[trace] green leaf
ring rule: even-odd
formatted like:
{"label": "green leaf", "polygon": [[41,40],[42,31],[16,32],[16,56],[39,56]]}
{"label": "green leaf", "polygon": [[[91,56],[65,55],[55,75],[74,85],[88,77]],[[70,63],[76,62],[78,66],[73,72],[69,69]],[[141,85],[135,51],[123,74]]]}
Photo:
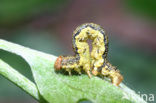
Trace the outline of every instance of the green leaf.
{"label": "green leaf", "polygon": [[6,63],[0,59],[0,74],[7,78],[9,80],[16,84],[16,85],[20,87],[29,94],[35,98],[39,100],[39,95],[36,85],[25,77],[15,70],[10,66]]}
{"label": "green leaf", "polygon": [[[47,54],[34,50],[3,40],[0,40],[0,49],[13,53],[20,56],[29,64],[37,87],[39,92],[38,95],[40,94],[47,102],[52,103],[72,103],[86,101],[88,102],[99,103],[147,103],[142,99],[132,90],[127,87],[123,84],[122,83],[119,88],[113,85],[107,80],[101,80],[103,79],[96,77],[92,77],[90,80],[87,75],[84,74],[79,76],[78,75],[74,75],[70,76],[59,73],[55,73],[54,68],[54,63],[57,57],[49,54]],[[5,63],[0,63],[1,68],[0,69],[4,69],[6,68],[10,69],[10,67],[3,65],[1,65]],[[29,89],[24,89],[25,91],[29,93]],[[17,84],[17,81],[12,81],[16,84]],[[2,74],[3,75],[4,74],[0,72],[0,74]],[[21,85],[17,85],[20,86],[22,89]],[[22,81],[20,82],[24,82],[26,81]],[[24,85],[28,85],[30,84],[26,84]]]}

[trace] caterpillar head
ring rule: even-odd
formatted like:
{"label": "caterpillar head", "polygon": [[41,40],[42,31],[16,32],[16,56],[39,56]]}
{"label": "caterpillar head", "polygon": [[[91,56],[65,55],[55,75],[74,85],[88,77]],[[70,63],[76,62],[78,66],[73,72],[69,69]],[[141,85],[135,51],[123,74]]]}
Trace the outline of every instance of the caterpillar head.
{"label": "caterpillar head", "polygon": [[61,70],[62,68],[62,56],[59,56],[55,62],[54,66],[55,70]]}

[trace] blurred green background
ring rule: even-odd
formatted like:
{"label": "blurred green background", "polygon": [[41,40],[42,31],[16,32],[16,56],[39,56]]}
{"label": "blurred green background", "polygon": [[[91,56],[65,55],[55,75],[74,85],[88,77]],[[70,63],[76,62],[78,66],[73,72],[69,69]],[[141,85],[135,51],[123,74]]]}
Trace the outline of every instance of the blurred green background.
{"label": "blurred green background", "polygon": [[[120,70],[124,77],[124,83],[139,94],[147,94],[148,98],[152,94],[156,96],[156,42],[156,0],[97,0],[99,1],[93,0],[51,0],[28,0],[24,1],[18,0],[0,0],[0,38],[20,44],[24,46],[28,47],[48,53],[58,56],[59,55],[73,55],[72,46],[71,42],[73,30],[82,23],[91,22],[101,25],[107,31],[109,38],[109,54],[108,58],[113,65],[117,66]],[[0,103],[38,103],[35,100],[13,84],[1,76],[0,77]],[[19,56],[0,50],[0,58],[2,59],[15,68],[28,78],[33,81],[33,80],[29,65],[21,58]],[[145,98],[150,103],[156,103],[156,99],[152,102]]]}

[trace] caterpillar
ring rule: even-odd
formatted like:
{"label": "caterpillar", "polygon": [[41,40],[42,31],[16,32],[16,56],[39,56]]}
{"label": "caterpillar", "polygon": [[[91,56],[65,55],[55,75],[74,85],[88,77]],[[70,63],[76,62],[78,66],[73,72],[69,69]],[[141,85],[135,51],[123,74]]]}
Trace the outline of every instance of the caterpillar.
{"label": "caterpillar", "polygon": [[[72,41],[72,46],[75,53],[75,55],[73,56],[59,56],[55,62],[54,67],[56,71],[58,71],[62,69],[66,70],[69,74],[70,76],[71,74],[71,70],[74,70],[80,74],[82,70],[87,73],[87,75],[91,78],[92,74],[96,76],[105,76],[110,78],[113,84],[117,86],[122,82],[123,78],[123,77],[120,73],[120,71],[116,69],[116,67],[111,65],[108,61],[107,59],[108,49],[108,37],[105,31],[99,25],[92,23],[85,23],[87,24],[83,24],[76,28],[77,29],[73,32]],[[87,42],[88,38],[92,40],[92,49],[90,54],[89,44]]]}

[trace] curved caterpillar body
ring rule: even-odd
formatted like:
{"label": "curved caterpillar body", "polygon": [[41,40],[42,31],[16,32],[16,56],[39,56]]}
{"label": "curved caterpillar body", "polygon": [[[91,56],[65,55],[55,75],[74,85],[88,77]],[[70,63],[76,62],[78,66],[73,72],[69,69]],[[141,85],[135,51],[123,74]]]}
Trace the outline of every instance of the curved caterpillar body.
{"label": "curved caterpillar body", "polygon": [[[86,23],[76,28],[76,29],[73,34],[72,41],[73,48],[75,53],[75,56],[59,56],[56,61],[55,64],[55,70],[65,69],[65,70],[69,72],[70,76],[71,74],[71,70],[74,70],[81,74],[81,70],[84,70],[90,78],[91,76],[91,70],[93,75],[98,75],[107,76],[111,78],[112,82],[115,85],[119,85],[121,81],[122,83],[123,78],[119,71],[113,66],[109,63],[107,59],[108,45],[108,37],[105,32],[99,25],[91,23]],[[90,54],[89,50],[89,46],[87,42],[88,38],[92,40],[92,50]]]}

